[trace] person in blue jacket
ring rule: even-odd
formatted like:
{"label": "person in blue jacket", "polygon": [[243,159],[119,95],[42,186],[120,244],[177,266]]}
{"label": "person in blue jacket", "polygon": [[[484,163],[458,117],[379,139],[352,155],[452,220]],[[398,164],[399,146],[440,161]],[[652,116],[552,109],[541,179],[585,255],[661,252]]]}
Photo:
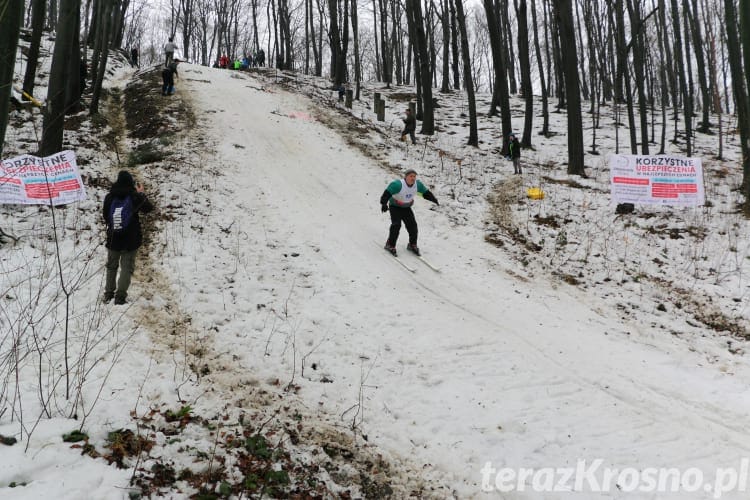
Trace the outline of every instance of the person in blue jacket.
{"label": "person in blue jacket", "polygon": [[419,256],[420,252],[417,244],[418,230],[416,219],[411,208],[417,195],[421,195],[425,199],[439,205],[438,201],[431,192],[421,181],[417,180],[417,172],[413,169],[407,169],[403,179],[396,179],[387,186],[380,199],[381,209],[383,213],[390,211],[391,223],[389,235],[384,248],[396,257],[397,253],[395,245],[398,238],[402,222],[406,227],[409,237],[408,250]]}

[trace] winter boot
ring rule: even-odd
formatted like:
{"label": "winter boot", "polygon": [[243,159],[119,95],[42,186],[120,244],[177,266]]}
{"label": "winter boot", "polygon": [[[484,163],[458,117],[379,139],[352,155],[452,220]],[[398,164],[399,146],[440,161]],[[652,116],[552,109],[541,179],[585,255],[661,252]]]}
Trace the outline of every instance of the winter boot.
{"label": "winter boot", "polygon": [[110,302],[114,297],[114,292],[105,292],[102,297],[102,303],[104,303],[105,304]]}
{"label": "winter boot", "polygon": [[416,244],[409,243],[407,246],[407,250],[411,251],[413,253],[418,256],[421,256],[420,250]]}
{"label": "winter boot", "polygon": [[384,248],[386,251],[390,252],[393,256],[397,256],[397,252],[395,246],[391,244],[388,242],[386,242]]}

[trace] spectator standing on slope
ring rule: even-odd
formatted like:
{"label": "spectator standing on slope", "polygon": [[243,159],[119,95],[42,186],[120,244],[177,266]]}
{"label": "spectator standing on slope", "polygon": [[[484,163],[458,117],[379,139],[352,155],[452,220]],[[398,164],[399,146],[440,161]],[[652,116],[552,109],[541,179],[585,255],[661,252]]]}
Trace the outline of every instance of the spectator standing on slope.
{"label": "spectator standing on slope", "polygon": [[175,59],[175,60],[171,62],[163,69],[162,74],[163,79],[162,94],[165,96],[174,94],[174,78],[178,77],[177,66],[180,61],[179,59]]}
{"label": "spectator standing on slope", "polygon": [[177,45],[173,43],[173,37],[170,37],[167,43],[165,44],[164,49],[166,59],[165,63],[165,67],[169,65],[173,61],[174,57],[174,53]]}
{"label": "spectator standing on slope", "polygon": [[[140,183],[136,184],[132,176],[128,171],[122,170],[103,201],[103,214],[107,229],[107,233],[105,245],[107,249],[106,275],[105,288],[102,302],[106,303],[114,298],[117,305],[126,303],[127,293],[135,267],[136,250],[142,245],[142,232],[138,214],[153,211],[153,206],[145,195],[143,187]],[[118,277],[118,267],[120,272]]]}
{"label": "spectator standing on slope", "polygon": [[413,169],[407,169],[403,179],[396,179],[387,186],[380,199],[381,209],[383,213],[390,211],[391,223],[389,235],[384,248],[395,256],[397,255],[396,244],[399,234],[402,221],[406,227],[409,237],[408,250],[419,256],[420,252],[417,244],[418,234],[418,226],[411,207],[419,193],[425,199],[439,205],[438,201],[431,192],[421,181],[417,180],[417,172]]}
{"label": "spectator standing on slope", "polygon": [[509,135],[509,156],[513,163],[514,169],[514,174],[522,174],[520,163],[521,147],[520,143],[514,133]]}
{"label": "spectator standing on slope", "polygon": [[405,116],[403,120],[405,125],[401,135],[402,142],[407,134],[408,134],[411,140],[412,144],[416,144],[415,134],[416,126],[416,120],[412,113],[411,109],[407,107]]}

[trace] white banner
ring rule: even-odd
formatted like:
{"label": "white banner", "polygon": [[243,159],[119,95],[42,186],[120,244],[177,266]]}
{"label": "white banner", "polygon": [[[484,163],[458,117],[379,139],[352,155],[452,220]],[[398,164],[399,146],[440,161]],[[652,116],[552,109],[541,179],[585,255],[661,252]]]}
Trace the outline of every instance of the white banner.
{"label": "white banner", "polygon": [[0,204],[29,204],[60,205],[86,199],[86,195],[84,185],[77,167],[75,153],[71,151],[64,151],[54,155],[42,158],[30,155],[25,155],[6,160],[0,161]]}
{"label": "white banner", "polygon": [[653,205],[702,206],[705,201],[701,159],[684,157],[660,155],[610,155],[611,187],[612,202],[617,203],[627,203]]}

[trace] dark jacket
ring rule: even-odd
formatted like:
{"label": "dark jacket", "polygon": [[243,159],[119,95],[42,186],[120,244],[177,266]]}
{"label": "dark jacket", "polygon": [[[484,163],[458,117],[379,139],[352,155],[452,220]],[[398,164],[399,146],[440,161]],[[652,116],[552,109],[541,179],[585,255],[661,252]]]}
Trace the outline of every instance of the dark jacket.
{"label": "dark jacket", "polygon": [[517,138],[514,138],[510,141],[509,146],[509,156],[512,158],[520,158],[521,154],[521,147],[520,143]]}
{"label": "dark jacket", "polygon": [[163,69],[162,73],[163,77],[167,78],[175,76],[178,76],[177,66],[176,62],[172,61]]}
{"label": "dark jacket", "polygon": [[405,124],[404,133],[405,134],[416,130],[416,120],[412,113],[407,113],[405,118],[403,120]]}
{"label": "dark jacket", "polygon": [[[146,213],[153,210],[153,206],[149,201],[144,193],[137,193],[133,180],[129,175],[125,176],[121,173],[117,181],[112,187],[110,191],[106,196],[103,205],[103,216],[107,229],[106,248],[118,251],[133,251],[140,247],[142,243],[142,231],[138,213]],[[122,232],[118,233],[113,232],[108,219],[111,203],[114,198],[122,198],[131,195],[135,213],[130,223]]]}

